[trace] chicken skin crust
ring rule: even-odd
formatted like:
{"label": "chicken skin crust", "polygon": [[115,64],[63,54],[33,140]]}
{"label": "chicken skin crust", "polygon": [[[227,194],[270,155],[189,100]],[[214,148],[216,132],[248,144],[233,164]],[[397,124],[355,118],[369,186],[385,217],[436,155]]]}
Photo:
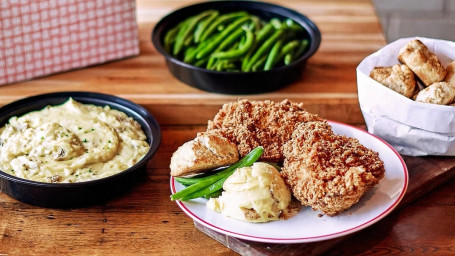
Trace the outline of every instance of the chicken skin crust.
{"label": "chicken skin crust", "polygon": [[292,190],[295,197],[305,206],[311,206],[314,210],[318,210],[329,216],[333,216],[346,210],[359,201],[361,197],[383,178],[385,170],[384,165],[377,153],[360,144],[357,139],[334,134],[329,124],[324,121],[302,123],[296,127],[291,139],[283,146],[285,159],[281,174]]}
{"label": "chicken skin crust", "polygon": [[236,144],[241,157],[246,155],[257,146],[264,146],[264,152],[259,161],[264,161],[282,163],[284,159],[283,152],[283,145],[290,139],[293,132],[298,124],[313,121],[321,121],[321,118],[304,110],[303,104],[291,103],[288,99],[278,103],[271,101],[258,101],[238,100],[240,101],[224,104],[213,120],[209,121],[207,131],[216,132]]}

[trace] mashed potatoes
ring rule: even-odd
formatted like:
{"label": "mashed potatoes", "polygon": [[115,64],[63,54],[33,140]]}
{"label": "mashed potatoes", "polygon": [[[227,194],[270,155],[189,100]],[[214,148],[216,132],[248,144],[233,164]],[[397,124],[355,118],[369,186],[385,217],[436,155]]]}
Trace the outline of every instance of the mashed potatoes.
{"label": "mashed potatoes", "polygon": [[291,193],[276,168],[268,164],[259,162],[250,167],[246,167],[236,170],[224,183],[223,187],[224,191],[219,198],[211,198],[207,203],[207,207],[213,210],[220,212],[224,215],[244,221],[253,222],[266,222],[279,219],[285,215],[291,202]]}
{"label": "mashed potatoes", "polygon": [[0,128],[0,170],[9,174],[26,179],[43,182],[76,182],[94,180],[115,174],[127,169],[138,162],[147,152],[149,148],[146,137],[139,123],[124,113],[110,108],[83,104],[70,99],[65,104],[57,106],[49,106],[39,111],[34,111],[20,117],[12,117],[6,125]]}

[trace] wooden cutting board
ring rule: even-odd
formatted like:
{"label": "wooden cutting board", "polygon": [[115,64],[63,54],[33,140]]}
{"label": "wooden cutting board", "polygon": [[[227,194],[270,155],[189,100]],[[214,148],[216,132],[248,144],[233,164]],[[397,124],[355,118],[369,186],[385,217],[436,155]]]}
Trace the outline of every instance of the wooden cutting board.
{"label": "wooden cutting board", "polygon": [[[455,176],[455,157],[416,157],[402,156],[409,170],[409,182],[407,191],[403,199],[398,206],[398,208],[402,207],[417,199],[446,182]],[[275,244],[252,242],[225,235],[214,231],[196,222],[193,223],[199,230],[236,252],[242,255],[310,255],[318,255],[328,251],[335,246],[350,238],[353,234],[338,238],[320,242],[295,244]]]}

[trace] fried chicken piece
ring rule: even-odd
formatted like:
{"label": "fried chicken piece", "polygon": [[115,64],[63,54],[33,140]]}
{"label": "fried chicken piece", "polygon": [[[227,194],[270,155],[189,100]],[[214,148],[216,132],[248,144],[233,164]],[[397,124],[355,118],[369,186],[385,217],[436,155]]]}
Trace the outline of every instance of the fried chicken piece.
{"label": "fried chicken piece", "polygon": [[295,197],[305,206],[311,206],[314,210],[318,210],[329,216],[333,216],[346,210],[352,206],[384,176],[384,166],[377,153],[360,144],[357,139],[334,134],[329,124],[324,121],[303,123],[296,127],[291,139],[283,146],[285,159],[281,174],[292,190]]}
{"label": "fried chicken piece", "polygon": [[236,145],[227,140],[227,139],[216,134],[205,132],[197,133],[197,137],[193,140],[186,142],[175,151],[171,158],[170,167],[172,176],[183,176],[196,173],[203,172],[207,170],[232,164],[238,161],[239,157]]}
{"label": "fried chicken piece", "polygon": [[217,132],[232,142],[236,144],[240,155],[244,156],[258,146],[264,146],[264,152],[260,160],[263,161],[277,162],[282,163],[284,159],[282,146],[291,138],[291,135],[297,125],[302,122],[317,121],[323,120],[316,115],[306,112],[301,104],[291,103],[288,99],[278,103],[270,101],[258,101],[238,100],[240,101],[225,104],[215,117],[213,121],[209,121],[207,131]]}

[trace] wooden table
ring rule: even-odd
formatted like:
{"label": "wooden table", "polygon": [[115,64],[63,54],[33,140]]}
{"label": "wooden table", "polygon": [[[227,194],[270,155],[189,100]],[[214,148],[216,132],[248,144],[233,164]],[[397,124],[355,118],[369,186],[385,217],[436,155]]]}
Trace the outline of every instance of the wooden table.
{"label": "wooden table", "polygon": [[[184,142],[193,138],[197,131],[204,130],[208,119],[212,118],[222,104],[243,97],[256,100],[268,99],[278,101],[286,98],[298,102],[303,102],[308,110],[326,118],[356,125],[363,125],[363,120],[357,101],[355,68],[363,58],[383,46],[385,42],[371,3],[365,0],[334,0],[292,1],[276,0],[275,2],[304,13],[316,23],[322,34],[322,42],[319,50],[309,61],[303,77],[298,81],[278,91],[265,94],[238,96],[207,93],[188,86],[174,79],[167,70],[163,59],[156,51],[150,41],[151,30],[156,22],[166,13],[196,1],[179,1],[137,0],[137,9],[141,54],[136,57],[20,83],[0,87],[0,106],[27,96],[54,91],[92,91],[115,94],[145,106],[160,122],[163,134],[162,143],[157,153],[148,166],[148,178],[120,197],[99,206],[70,210],[47,209],[26,205],[0,193],[0,255],[44,255],[48,254],[77,255],[139,255],[143,254],[170,255],[233,255],[233,251],[199,231],[190,219],[169,198],[169,162],[172,152]],[[316,252],[337,255],[396,253],[406,254],[430,252],[441,255],[455,254],[454,226],[455,198],[452,181],[426,197],[396,211],[384,220],[338,244],[333,250],[329,245]],[[453,168],[448,168],[448,173],[438,184],[453,176]],[[421,195],[430,189],[423,189]]]}

